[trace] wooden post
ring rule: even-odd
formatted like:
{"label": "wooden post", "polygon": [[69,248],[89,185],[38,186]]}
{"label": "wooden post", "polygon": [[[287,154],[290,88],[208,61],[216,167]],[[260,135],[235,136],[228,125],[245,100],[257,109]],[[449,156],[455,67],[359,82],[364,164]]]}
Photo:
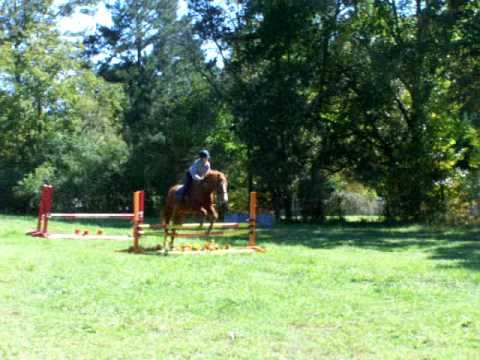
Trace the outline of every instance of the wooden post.
{"label": "wooden post", "polygon": [[251,192],[250,195],[250,201],[249,222],[249,236],[248,247],[252,247],[256,246],[256,192]]}
{"label": "wooden post", "polygon": [[145,208],[144,200],[144,196],[145,194],[143,190],[141,191],[140,192],[140,218],[139,223],[142,224],[144,223],[144,206]]}
{"label": "wooden post", "polygon": [[40,202],[39,200],[38,216],[36,232],[38,232],[40,231],[42,226],[43,212],[43,199],[45,195],[45,189],[43,186],[41,193]]}
{"label": "wooden post", "polygon": [[[47,235],[48,233],[48,222],[49,214],[51,210],[53,202],[53,187],[49,185],[44,185],[44,188],[42,192],[42,203],[44,203],[39,206],[42,208],[43,225],[42,229],[40,231],[42,235]],[[43,199],[43,191],[45,191],[45,196]]]}
{"label": "wooden post", "polygon": [[45,184],[42,188],[41,194],[39,202],[38,212],[38,216],[36,232],[38,233],[42,231],[43,222],[44,208],[47,190],[46,186]]}
{"label": "wooden post", "polygon": [[134,215],[133,220],[133,228],[132,232],[133,242],[133,252],[139,252],[139,247],[140,229],[139,224],[143,223],[144,211],[144,191],[136,191],[133,195],[133,211]]}

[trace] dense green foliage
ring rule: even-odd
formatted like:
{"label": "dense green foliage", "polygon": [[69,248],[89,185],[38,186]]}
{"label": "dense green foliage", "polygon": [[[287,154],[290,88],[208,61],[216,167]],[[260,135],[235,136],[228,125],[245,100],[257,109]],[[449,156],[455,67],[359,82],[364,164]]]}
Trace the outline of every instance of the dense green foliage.
{"label": "dense green foliage", "polygon": [[[48,0],[28,2],[0,1],[1,20],[0,35],[0,191],[2,209],[28,209],[44,177],[48,177],[59,193],[61,207],[110,208],[124,206],[132,189],[146,188],[149,206],[160,207],[167,188],[181,178],[200,147],[208,147],[213,155],[213,166],[229,174],[233,204],[243,208],[248,190],[255,189],[263,193],[263,206],[289,218],[300,213],[304,219],[323,221],[337,199],[347,203],[344,181],[360,189],[362,199],[381,198],[387,218],[413,221],[472,220],[472,209],[479,198],[479,103],[480,1],[411,0],[407,1],[251,0],[235,1],[189,0],[189,13],[179,18],[176,0],[108,0],[113,26],[99,26],[95,34],[84,34],[82,45],[60,36],[55,22],[78,9],[90,10],[96,1],[66,1],[60,9]],[[215,46],[220,66],[206,60],[202,45]]]}
{"label": "dense green foliage", "polygon": [[56,13],[52,10],[51,1],[37,2],[3,1],[0,5],[5,20],[0,29],[0,72],[1,76],[0,93],[0,179],[2,208],[26,209],[33,196],[46,177],[62,190],[68,189],[70,199],[80,195],[86,209],[95,204],[108,203],[106,192],[119,174],[121,166],[128,158],[128,148],[121,135],[118,118],[122,113],[123,93],[120,86],[110,84],[99,77],[81,60],[81,52],[78,46],[63,39],[55,27]]}
{"label": "dense green foliage", "polygon": [[355,178],[368,185],[384,198],[386,216],[406,220],[427,220],[447,212],[448,198],[457,198],[464,189],[459,186],[462,177],[478,178],[472,170],[478,166],[478,123],[469,86],[474,86],[478,66],[476,46],[470,40],[477,35],[478,1],[447,2],[439,1],[348,2],[314,1],[242,1],[233,20],[228,12],[210,1],[190,1],[198,15],[197,29],[204,37],[221,43],[232,52],[225,70],[232,78],[231,86],[225,89],[231,94],[231,104],[241,140],[248,144],[252,171],[263,188],[271,193],[288,216],[292,195],[297,194],[310,200],[317,215],[322,215],[321,200],[329,173],[344,168]]}

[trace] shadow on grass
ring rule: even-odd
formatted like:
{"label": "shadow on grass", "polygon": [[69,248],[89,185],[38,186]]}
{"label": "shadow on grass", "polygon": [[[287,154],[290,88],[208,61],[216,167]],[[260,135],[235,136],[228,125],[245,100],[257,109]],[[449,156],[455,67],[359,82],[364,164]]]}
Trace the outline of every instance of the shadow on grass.
{"label": "shadow on grass", "polygon": [[431,257],[432,259],[443,260],[455,260],[456,262],[447,266],[447,265],[441,266],[445,268],[459,267],[463,267],[480,271],[480,241],[476,241],[459,243],[452,246],[439,247],[434,250]]}
{"label": "shadow on grass", "polygon": [[343,246],[348,246],[390,252],[417,249],[428,252],[433,260],[457,260],[452,265],[476,270],[480,270],[480,230],[476,229],[437,230],[416,226],[389,226],[382,224],[347,224],[334,226],[328,225],[323,226],[315,225],[301,225],[279,226],[269,231],[259,231],[259,241],[282,245],[305,246],[314,249],[330,249]]}
{"label": "shadow on grass", "polygon": [[[257,237],[259,245],[271,243],[279,245],[304,246],[313,249],[331,249],[344,246],[349,246],[387,252],[406,251],[415,249],[427,252],[432,260],[452,260],[448,265],[443,264],[438,266],[451,268],[456,267],[462,267],[480,271],[480,229],[435,229],[419,226],[398,226],[379,223],[351,223],[349,224],[321,225],[306,225],[300,224],[280,225],[270,229],[258,229]],[[235,247],[245,246],[248,240],[248,231],[242,231],[231,235],[226,231],[226,237],[210,237],[221,246],[228,244]],[[79,223],[86,225],[117,228],[123,230],[131,226],[131,222],[123,220],[84,220]],[[183,242],[202,243],[208,240],[202,237],[201,239],[182,239],[176,240],[176,244]],[[158,243],[163,243],[163,233],[158,233]],[[155,223],[154,219],[148,219],[150,223]],[[61,221],[65,223],[70,221]]]}

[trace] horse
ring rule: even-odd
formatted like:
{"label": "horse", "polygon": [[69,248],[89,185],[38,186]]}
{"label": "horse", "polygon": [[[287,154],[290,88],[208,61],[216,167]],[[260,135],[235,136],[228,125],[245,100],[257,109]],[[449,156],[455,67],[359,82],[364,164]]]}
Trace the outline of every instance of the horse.
{"label": "horse", "polygon": [[[228,191],[227,193],[228,184],[227,177],[221,171],[211,170],[207,174],[202,181],[194,181],[191,186],[189,194],[187,194],[184,202],[177,197],[177,193],[183,185],[176,185],[171,187],[168,192],[163,217],[162,223],[165,229],[164,244],[164,249],[166,249],[166,244],[169,233],[169,226],[172,219],[174,224],[181,225],[185,216],[190,213],[196,213],[201,214],[200,227],[203,227],[204,222],[207,217],[211,220],[207,233],[211,231],[214,223],[218,218],[218,214],[215,208],[216,204],[215,202],[216,194],[220,194],[224,205],[228,207]],[[173,249],[175,234],[175,230],[170,231],[171,238],[169,248]]]}

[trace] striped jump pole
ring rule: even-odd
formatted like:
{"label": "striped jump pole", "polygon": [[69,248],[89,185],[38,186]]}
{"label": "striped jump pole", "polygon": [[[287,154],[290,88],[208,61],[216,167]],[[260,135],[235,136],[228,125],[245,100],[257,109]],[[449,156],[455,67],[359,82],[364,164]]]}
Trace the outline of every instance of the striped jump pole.
{"label": "striped jump pole", "polygon": [[134,214],[132,213],[119,214],[115,213],[51,213],[47,216],[50,218],[54,218],[73,219],[71,220],[78,219],[120,219],[129,220],[134,218]]}
{"label": "striped jump pole", "polygon": [[[60,218],[69,220],[82,219],[111,219],[134,220],[134,213],[52,213],[50,212],[53,206],[53,196],[54,188],[49,185],[44,185],[42,188],[39,205],[37,224],[36,230],[28,232],[26,234],[36,237],[68,238],[79,238],[79,236],[72,236],[68,234],[49,234],[48,229],[48,218]],[[137,191],[134,195],[134,201],[136,193],[142,205],[140,221],[143,222],[143,191]],[[95,238],[106,238],[104,239],[113,238],[112,236],[98,236]],[[84,236],[83,238],[88,238]]]}

